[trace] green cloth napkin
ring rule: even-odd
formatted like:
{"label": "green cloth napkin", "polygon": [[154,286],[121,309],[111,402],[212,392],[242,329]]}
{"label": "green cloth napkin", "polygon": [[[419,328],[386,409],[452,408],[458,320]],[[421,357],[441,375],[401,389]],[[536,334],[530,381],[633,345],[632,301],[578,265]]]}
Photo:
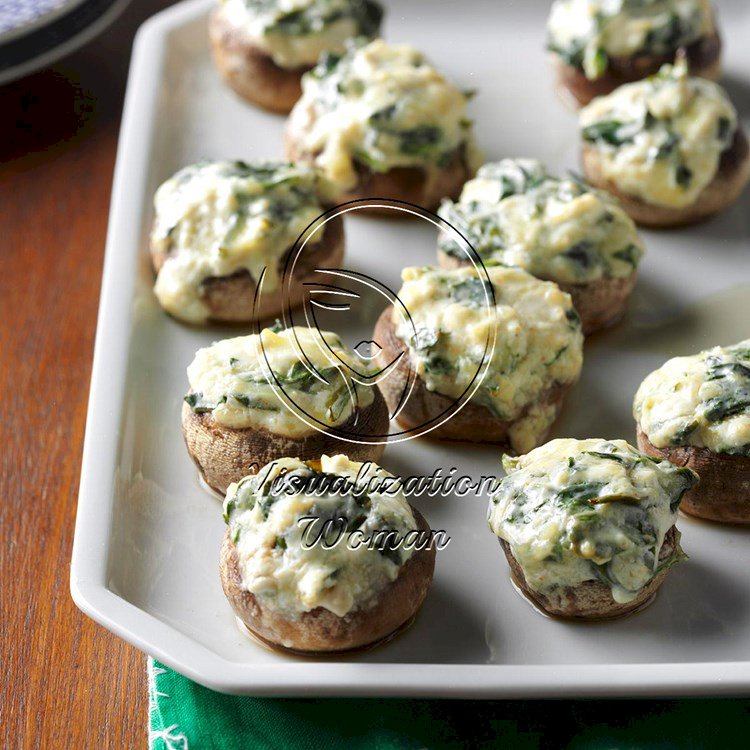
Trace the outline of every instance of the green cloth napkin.
{"label": "green cloth napkin", "polygon": [[207,690],[150,658],[148,662],[150,710],[149,747],[153,750],[192,750],[236,748],[255,750],[403,750],[457,748],[532,750],[731,750],[749,747],[750,701],[725,699],[609,701],[487,701],[399,699],[279,699],[228,696]]}

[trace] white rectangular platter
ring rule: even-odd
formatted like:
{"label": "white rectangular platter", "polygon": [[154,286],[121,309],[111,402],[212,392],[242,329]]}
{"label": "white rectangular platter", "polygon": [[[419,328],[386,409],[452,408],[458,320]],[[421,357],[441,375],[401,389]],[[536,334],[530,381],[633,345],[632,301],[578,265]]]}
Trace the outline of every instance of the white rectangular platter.
{"label": "white rectangular platter", "polygon": [[[491,697],[719,694],[750,693],[750,531],[679,519],[689,560],[673,571],[653,605],[633,617],[606,624],[571,624],[543,617],[513,590],[498,543],[486,526],[486,499],[447,497],[415,500],[434,528],[446,530],[453,540],[438,556],[434,585],[413,628],[381,649],[339,660],[292,659],[259,647],[240,633],[218,582],[218,551],[224,528],[219,503],[202,489],[182,441],[179,415],[186,384],[185,369],[196,349],[226,335],[222,329],[193,330],[164,315],[153,297],[147,242],[154,188],[180,167],[201,158],[255,158],[281,155],[283,119],[243,104],[222,85],[210,61],[205,28],[210,0],[191,0],[155,16],[139,32],[132,66],[114,184],[71,575],[72,596],[83,611],[136,646],[198,682],[221,691],[261,695],[345,695]],[[690,230],[644,234],[648,250],[629,313],[621,325],[586,342],[584,374],[570,398],[553,436],[635,438],[630,403],[640,380],[666,358],[750,336],[750,199],[747,193],[733,209],[717,219]],[[577,169],[576,118],[556,97],[543,49],[548,2],[400,0],[389,4],[384,37],[420,48],[460,86],[480,91],[470,108],[486,158],[537,156],[554,170]],[[434,263],[435,233],[424,223],[355,217],[347,219],[347,266],[397,288],[401,266]],[[498,449],[420,440],[389,446],[381,463],[396,474],[428,474],[440,465],[477,477],[500,471]],[[750,7],[746,0],[718,0],[726,46],[725,83],[748,127],[750,112]],[[379,310],[366,309],[347,320],[339,330],[356,343],[372,327]]]}

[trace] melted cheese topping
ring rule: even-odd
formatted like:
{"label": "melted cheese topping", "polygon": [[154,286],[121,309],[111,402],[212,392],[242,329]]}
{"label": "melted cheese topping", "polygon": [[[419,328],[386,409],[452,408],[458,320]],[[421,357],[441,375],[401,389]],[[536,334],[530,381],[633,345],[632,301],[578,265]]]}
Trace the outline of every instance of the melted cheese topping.
{"label": "melted cheese topping", "polygon": [[667,532],[675,523],[681,498],[697,481],[697,475],[689,469],[677,467],[666,461],[659,462],[639,452],[624,441],[559,439],[552,441],[517,459],[503,459],[508,477],[502,480],[490,503],[489,523],[493,532],[509,544],[530,588],[562,604],[568,601],[568,589],[587,581],[599,581],[609,586],[614,600],[621,603],[632,601],[657,573],[683,557],[679,545],[670,559],[659,561],[659,552]]}
{"label": "melted cheese topping", "polygon": [[[411,316],[408,320],[394,308],[396,335],[407,344],[412,366],[430,390],[454,398],[460,398],[478,376],[481,384],[471,400],[489,409],[501,420],[515,421],[509,436],[513,449],[519,452],[531,450],[556,417],[554,407],[540,404],[538,399],[556,384],[571,384],[577,380],[581,369],[583,338],[578,317],[572,307],[570,296],[562,292],[557,285],[539,280],[519,269],[490,267],[487,271],[492,287],[470,266],[449,271],[431,268],[406,268],[402,273],[403,286],[397,295]],[[489,355],[494,340],[494,351]]]}
{"label": "melted cheese topping", "polygon": [[[547,175],[541,163],[530,160],[505,160],[481,167],[476,178],[466,183],[458,202],[444,201],[439,213],[468,239],[483,261],[521,268],[538,277],[568,284],[588,283],[604,277],[624,277],[633,274],[643,253],[643,245],[631,220],[612,196],[572,179],[558,179]],[[439,248],[449,255],[466,260],[466,252],[453,240],[443,233]]]}
{"label": "melted cheese topping", "polygon": [[[243,587],[261,600],[262,605],[293,617],[321,606],[342,618],[351,611],[374,606],[383,590],[398,577],[401,568],[414,553],[408,544],[390,545],[383,537],[380,550],[377,543],[359,543],[382,530],[393,530],[406,542],[406,534],[418,528],[409,504],[400,492],[377,492],[377,482],[391,475],[375,465],[352,462],[345,456],[322,457],[319,470],[296,459],[284,458],[265,467],[257,474],[229,487],[225,502],[225,516],[238,552]],[[326,475],[347,478],[352,483],[348,492],[329,484],[330,493],[313,483],[320,480],[321,472]],[[328,519],[344,532],[334,545],[336,534],[324,537],[330,544],[312,543]],[[315,526],[309,531],[305,517],[315,517]],[[284,486],[278,483],[285,473],[290,483]]]}
{"label": "melted cheese topping", "polygon": [[336,334],[295,326],[277,333],[267,328],[259,334],[222,340],[198,351],[187,371],[191,391],[185,399],[195,412],[211,412],[216,423],[233,429],[254,428],[293,438],[312,434],[316,429],[307,423],[316,420],[321,427],[335,427],[346,423],[354,413],[367,407],[373,402],[375,386],[367,383],[371,367],[344,345]]}
{"label": "melted cheese topping", "polygon": [[324,212],[318,196],[315,173],[311,169],[282,162],[266,162],[249,165],[242,162],[215,162],[198,164],[184,168],[160,186],[155,195],[155,219],[151,239],[153,249],[166,255],[166,260],[157,277],[154,291],[163,308],[179,319],[193,323],[206,322],[209,312],[203,298],[201,284],[210,277],[225,277],[246,269],[256,282],[265,270],[262,293],[271,293],[278,288],[280,260],[310,223]]}
{"label": "melted cheese topping", "polygon": [[449,161],[461,147],[466,147],[468,162],[473,163],[477,157],[471,134],[471,123],[466,117],[466,96],[428,63],[420,52],[407,45],[389,45],[379,39],[364,46],[352,46],[343,57],[325,56],[314,70],[303,77],[303,95],[293,109],[288,122],[288,134],[301,150],[315,157],[315,163],[332,183],[348,190],[358,183],[357,163],[377,172],[385,172],[399,165],[438,169]]}
{"label": "melted cheese topping", "polygon": [[252,44],[266,52],[279,67],[289,69],[313,66],[325,50],[343,54],[347,40],[362,36],[370,38],[378,35],[382,14],[382,6],[372,0],[220,0],[219,13],[230,24],[241,31]]}
{"label": "melted cheese topping", "polygon": [[662,367],[648,375],[639,388],[634,401],[634,416],[651,443],[660,448],[672,445],[685,445],[706,448],[716,453],[750,455],[750,339],[728,347],[716,347],[693,356],[679,357],[668,360]]}
{"label": "melted cheese topping", "polygon": [[608,69],[608,57],[631,57],[643,55],[661,55],[673,52],[713,33],[714,26],[710,3],[706,0],[557,0],[553,4],[548,22],[548,47],[570,65],[581,68],[591,81],[601,77]]}
{"label": "melted cheese topping", "polygon": [[604,176],[622,191],[655,205],[680,208],[692,205],[717,174],[722,153],[731,146],[738,124],[737,113],[725,92],[714,82],[688,76],[686,64],[682,62],[674,66],[664,66],[657,75],[636,83],[621,86],[608,96],[597,98],[580,112],[580,123],[584,141],[594,144],[600,158]]}

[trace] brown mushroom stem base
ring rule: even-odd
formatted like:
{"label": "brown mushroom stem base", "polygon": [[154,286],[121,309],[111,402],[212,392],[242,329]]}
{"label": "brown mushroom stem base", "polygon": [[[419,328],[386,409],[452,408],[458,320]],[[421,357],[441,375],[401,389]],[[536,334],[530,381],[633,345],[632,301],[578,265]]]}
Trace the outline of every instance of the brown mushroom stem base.
{"label": "brown mushroom stem base", "polygon": [[[410,366],[407,346],[396,335],[391,316],[393,307],[389,307],[381,315],[374,330],[373,339],[381,347],[375,359],[376,366],[385,367],[403,353],[393,370],[379,384],[391,414],[395,411],[410,383],[414,383],[411,393],[395,419],[406,430],[425,433],[428,438],[499,444],[510,448],[509,429],[527,413],[525,409],[513,420],[501,420],[485,407],[469,402],[456,412],[456,399],[428,390],[425,383]],[[558,414],[561,409],[565,394],[570,386],[557,384],[541,394],[535,403],[553,406]],[[546,434],[537,436],[540,442],[545,438]],[[430,425],[439,425],[428,431]]]}
{"label": "brown mushroom stem base", "polygon": [[680,506],[681,510],[689,515],[713,521],[728,523],[750,524],[750,456],[744,456],[716,453],[704,448],[689,446],[668,446],[660,449],[654,446],[639,425],[637,437],[637,443],[640,450],[656,458],[666,459],[679,466],[685,466],[698,473],[700,480],[697,486],[685,495]]}
{"label": "brown mushroom stem base", "polygon": [[[225,323],[246,323],[252,321],[271,321],[283,313],[284,308],[293,309],[302,305],[309,290],[307,283],[319,281],[318,268],[340,268],[344,255],[345,241],[342,217],[338,216],[327,222],[320,241],[306,246],[295,266],[293,278],[289,280],[282,278],[287,258],[293,247],[286,250],[279,262],[280,283],[287,286],[288,293],[285,300],[283,289],[279,288],[261,295],[257,304],[255,300],[256,282],[246,269],[225,277],[208,277],[201,285],[202,298],[208,308],[210,321]],[[157,273],[161,270],[168,256],[152,248],[152,263]]]}
{"label": "brown mushroom stem base", "polygon": [[[573,587],[564,587],[559,597],[552,598],[530,588],[527,583],[522,568],[513,554],[508,543],[504,539],[499,540],[509,565],[512,580],[524,596],[544,612],[553,616],[568,619],[590,621],[610,620],[623,617],[643,608],[652,600],[668,573],[666,569],[657,574],[638,594],[631,602],[619,603],[614,600],[610,588],[597,580],[586,581]],[[670,557],[679,544],[680,532],[673,526],[666,534],[659,556],[660,561]]]}
{"label": "brown mushroom stem base", "polygon": [[628,301],[637,281],[637,272],[628,276],[615,278],[603,277],[587,284],[573,284],[559,283],[561,290],[571,295],[573,305],[581,319],[583,333],[588,336],[600,330],[613,326],[621,320],[627,309]]}
{"label": "brown mushroom stem base", "polygon": [[[560,91],[570,94],[576,104],[584,106],[596,97],[609,94],[621,85],[641,80],[658,72],[662,65],[674,63],[676,51],[663,55],[642,55],[631,57],[610,57],[606,73],[598,79],[589,80],[581,69],[564,63],[556,55],[552,56]],[[685,49],[690,75],[716,81],[721,77],[721,41],[718,33],[713,33],[689,45]]]}
{"label": "brown mushroom stem base", "polygon": [[722,155],[716,176],[699,195],[694,203],[682,209],[648,203],[640,198],[621,191],[615,184],[604,175],[602,162],[596,147],[588,144],[584,145],[582,153],[583,170],[587,181],[598,188],[606,190],[619,199],[624,210],[639,225],[655,228],[664,228],[691,225],[705,220],[727,208],[740,197],[750,178],[750,147],[745,133],[738,128],[732,145]]}
{"label": "brown mushroom stem base", "polygon": [[[398,577],[381,592],[374,606],[364,610],[355,610],[341,617],[322,607],[291,617],[262,604],[262,600],[243,588],[237,550],[227,530],[221,550],[220,574],[223,590],[234,612],[253,634],[269,645],[302,654],[336,654],[369,647],[387,640],[413,618],[425,599],[434,574],[435,548],[416,551],[400,570]],[[419,530],[428,533],[430,527],[418,511],[412,508]]]}
{"label": "brown mushroom stem base", "polygon": [[209,17],[209,35],[215,64],[226,83],[244,100],[277,114],[287,114],[301,96],[301,77],[312,65],[289,69],[279,67],[266,52],[251,41],[242,30],[227,22],[217,8]]}
{"label": "brown mushroom stem base", "polygon": [[[557,283],[560,288],[571,296],[575,308],[581,320],[584,335],[589,335],[597,331],[614,325],[621,320],[626,311],[629,298],[637,282],[637,273],[633,272],[629,276],[613,278],[603,277],[588,283],[570,284],[543,277],[538,277]],[[470,261],[464,261],[438,250],[439,266],[449,269],[470,265]]]}
{"label": "brown mushroom stem base", "polygon": [[[336,203],[341,204],[355,200],[386,199],[410,203],[431,210],[436,209],[443,198],[457,199],[465,182],[473,176],[473,171],[468,164],[465,147],[458,148],[444,166],[418,167],[394,167],[385,172],[376,172],[359,162],[355,162],[359,181],[353,189],[340,191],[336,197]],[[317,155],[306,151],[300,146],[292,133],[287,130],[285,137],[285,148],[287,157],[292,161],[304,163],[315,166]],[[367,209],[368,213],[392,217],[396,212],[390,209],[373,207]]]}
{"label": "brown mushroom stem base", "polygon": [[380,391],[375,388],[373,402],[359,413],[354,415],[338,429],[350,436],[362,435],[362,442],[350,442],[329,433],[313,431],[302,437],[289,437],[254,428],[234,429],[217,424],[210,412],[196,413],[184,402],[182,410],[182,430],[188,451],[205,482],[223,495],[228,486],[275,460],[286,457],[298,458],[302,460],[317,460],[323,455],[345,454],[353,461],[378,461],[385,450],[385,442],[367,442],[370,436],[387,436],[389,423],[387,408]]}
{"label": "brown mushroom stem base", "polygon": [[294,648],[288,648],[273,642],[259,635],[238,616],[236,620],[242,632],[246,633],[249,638],[276,652],[288,655],[305,657],[314,655],[320,658],[328,657],[333,658],[345,656],[350,656],[371,651],[385,645],[395,639],[410,628],[416,620],[416,614],[401,625],[394,631],[377,641],[353,648],[348,648],[341,650],[333,650],[311,654],[311,652]]}

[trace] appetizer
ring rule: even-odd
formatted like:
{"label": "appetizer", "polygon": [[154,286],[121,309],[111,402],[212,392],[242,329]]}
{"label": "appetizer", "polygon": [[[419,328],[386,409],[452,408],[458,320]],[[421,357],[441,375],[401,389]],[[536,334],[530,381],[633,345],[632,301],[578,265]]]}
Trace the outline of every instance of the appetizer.
{"label": "appetizer", "polygon": [[471,125],[466,113],[467,95],[448,81],[415,49],[407,45],[392,46],[379,39],[364,45],[352,45],[344,55],[326,54],[312,71],[303,77],[303,94],[289,116],[285,137],[287,157],[316,166],[334,187],[338,204],[355,199],[384,198],[402,200],[433,209],[444,196],[455,196],[478,165]]}
{"label": "appetizer", "polygon": [[346,450],[355,460],[377,460],[382,455],[389,422],[387,409],[378,387],[367,381],[368,363],[363,363],[335,334],[301,326],[283,330],[265,329],[259,334],[222,340],[198,351],[187,371],[190,387],[182,408],[182,428],[188,451],[208,485],[223,493],[229,485],[279,457],[293,455],[303,459],[317,459],[324,453]]}
{"label": "appetizer", "polygon": [[689,78],[684,59],[673,66],[666,65],[654,76],[640,82],[624,85],[608,96],[595,99],[580,114],[584,171],[589,183],[612,192],[635,221],[646,226],[663,227],[689,224],[705,219],[723,210],[739,197],[750,176],[750,150],[735,109],[725,92],[715,83],[697,78]]}
{"label": "appetizer", "polygon": [[316,64],[324,51],[343,52],[347,40],[358,37],[373,38],[378,36],[383,13],[381,5],[373,0],[262,0],[219,0],[219,4],[209,18],[209,35],[216,65],[228,85],[242,98],[273,112],[288,113],[301,95],[301,76]]}
{"label": "appetizer", "polygon": [[502,459],[507,473],[490,500],[489,528],[498,536],[510,566],[512,579],[519,589],[546,613],[564,617],[597,620],[620,617],[646,605],[663,582],[669,568],[685,557],[680,547],[680,534],[675,525],[682,496],[699,481],[692,470],[644,455],[623,440],[554,440],[521,457]]}
{"label": "appetizer", "polygon": [[735,345],[724,347],[718,346],[693,356],[677,357],[669,360],[661,367],[647,376],[639,388],[634,401],[634,414],[638,427],[638,446],[647,453],[693,469],[701,476],[700,486],[686,496],[680,509],[691,515],[716,521],[750,524],[750,338]]}
{"label": "appetizer", "polygon": [[379,349],[374,359],[378,368],[396,362],[380,385],[391,412],[404,429],[418,432],[430,430],[429,435],[437,438],[499,443],[516,452],[526,452],[543,440],[560,411],[566,391],[577,381],[582,365],[583,338],[580,321],[569,296],[552,283],[538,280],[519,268],[488,267],[486,277],[472,267],[452,269],[406,268],[402,273],[403,285],[398,295],[405,311],[391,305],[379,318],[373,335]]}
{"label": "appetizer", "polygon": [[[313,276],[317,267],[337,267],[343,258],[344,244],[342,219],[338,216],[326,223],[324,231],[310,239],[291,279],[286,279],[290,299],[282,300],[282,276],[288,254],[311,223],[326,211],[314,170],[282,161],[248,163],[237,161],[201,163],[184,168],[160,186],[155,195],[155,219],[151,237],[151,256],[157,275],[154,291],[162,307],[173,316],[185,322],[199,324],[209,321],[238,322],[273,318],[281,313],[284,302],[291,307],[301,304],[305,295],[304,282]],[[256,301],[256,291],[261,278],[262,284]]]}
{"label": "appetizer", "polygon": [[716,28],[710,0],[557,0],[553,4],[548,22],[548,48],[552,54],[561,90],[569,92],[579,104],[585,105],[595,97],[608,94],[620,85],[642,79],[657,72],[663,64],[671,62],[679,50],[684,51],[691,75],[714,80],[719,79],[721,68],[721,42]]}
{"label": "appetizer", "polygon": [[393,477],[374,464],[360,464],[341,454],[314,462],[283,458],[230,486],[224,506],[228,529],[222,546],[220,572],[223,589],[236,615],[252,634],[273,647],[303,653],[341,652],[380,644],[410,624],[426,597],[434,573],[435,550],[426,520],[406,500],[402,492],[389,488],[381,493],[378,484]]}
{"label": "appetizer", "polygon": [[[622,316],[636,281],[637,267],[644,250],[634,224],[615,199],[605,192],[597,190],[572,177],[562,179],[550,176],[540,162],[526,159],[506,160],[480,167],[476,178],[466,183],[458,201],[445,200],[438,213],[465,237],[485,265],[517,266],[539,278],[553,281],[569,294],[582,321],[584,335],[615,323]],[[439,264],[447,268],[472,263],[472,256],[447,232],[441,232],[438,245]]]}

